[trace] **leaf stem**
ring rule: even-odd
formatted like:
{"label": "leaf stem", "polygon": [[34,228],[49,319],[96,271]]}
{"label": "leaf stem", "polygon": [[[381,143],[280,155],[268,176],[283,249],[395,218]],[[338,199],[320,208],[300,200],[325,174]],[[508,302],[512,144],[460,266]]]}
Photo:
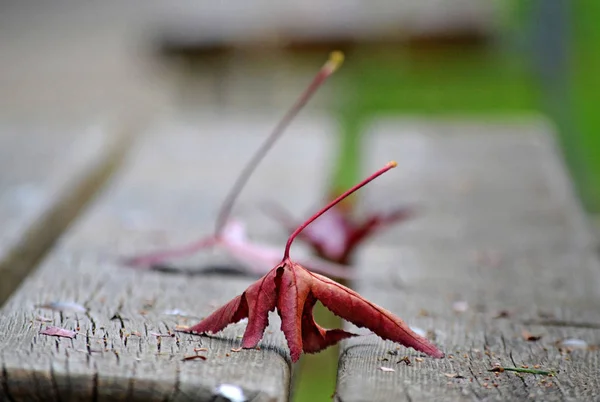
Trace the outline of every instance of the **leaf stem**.
{"label": "leaf stem", "polygon": [[335,51],[330,54],[329,60],[322,67],[309,85],[294,104],[279,122],[271,133],[256,152],[239,175],[225,199],[218,214],[215,225],[215,237],[219,237],[233,208],[235,201],[257,166],[294,118],[311,98],[316,91],[326,80],[331,75],[339,68],[343,61],[343,52]]}
{"label": "leaf stem", "polygon": [[391,161],[385,166],[348,190],[329,203],[326,207],[323,208],[313,215],[295,230],[289,237],[287,241],[282,262],[289,258],[289,256],[291,245],[296,237],[309,225],[334,206],[353,193],[384,173],[397,166],[396,161]]}

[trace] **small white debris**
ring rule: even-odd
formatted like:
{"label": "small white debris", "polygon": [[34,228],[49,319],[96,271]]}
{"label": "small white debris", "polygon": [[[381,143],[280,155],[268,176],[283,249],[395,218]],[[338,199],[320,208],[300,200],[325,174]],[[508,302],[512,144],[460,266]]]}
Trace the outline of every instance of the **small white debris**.
{"label": "small white debris", "polygon": [[395,372],[395,369],[387,367],[383,367],[383,366],[379,368],[381,371],[386,372]]}
{"label": "small white debris", "polygon": [[179,309],[173,309],[169,310],[165,310],[163,313],[163,314],[168,315],[173,315],[175,316],[188,317],[192,315],[188,313]]}
{"label": "small white debris", "polygon": [[221,384],[215,389],[214,394],[217,396],[221,396],[227,399],[232,402],[244,402],[247,400],[242,390],[239,386],[230,384]]}
{"label": "small white debris", "polygon": [[468,303],[465,301],[457,301],[453,303],[452,307],[455,312],[463,313],[467,311],[469,307]]}
{"label": "small white debris", "polygon": [[79,312],[83,313],[87,311],[85,307],[77,303],[73,302],[65,302],[60,301],[56,302],[52,302],[41,305],[35,306],[39,308],[49,309],[57,311],[66,311]]}
{"label": "small white debris", "polygon": [[418,335],[423,337],[427,337],[427,331],[424,330],[418,327],[412,326],[410,326],[410,329]]}
{"label": "small white debris", "polygon": [[585,341],[580,339],[571,338],[560,341],[560,346],[562,347],[572,349],[587,349],[589,344]]}

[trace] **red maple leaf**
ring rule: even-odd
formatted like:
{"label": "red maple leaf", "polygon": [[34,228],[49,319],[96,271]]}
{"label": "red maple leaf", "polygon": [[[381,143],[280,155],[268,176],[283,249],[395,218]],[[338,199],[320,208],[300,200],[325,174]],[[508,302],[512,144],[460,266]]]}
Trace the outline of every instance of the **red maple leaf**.
{"label": "red maple leaf", "polygon": [[[414,209],[409,207],[400,207],[390,212],[384,213],[371,213],[358,222],[352,215],[352,210],[348,205],[338,204],[321,218],[299,235],[298,238],[310,245],[316,255],[322,259],[344,265],[350,265],[354,255],[360,245],[374,235],[395,224],[406,220],[414,215]],[[283,207],[269,202],[268,208],[264,211],[279,222],[291,233],[298,223]]]}
{"label": "red maple leaf", "polygon": [[[294,118],[328,77],[336,71],[343,61],[343,54],[339,52],[332,52],[329,59],[318,72],[309,85],[296,102],[279,122],[250,160],[237,179],[222,205],[216,220],[214,234],[185,246],[128,258],[123,261],[126,265],[137,267],[148,267],[160,264],[171,258],[184,257],[215,246],[222,246],[235,258],[253,273],[262,275],[280,260],[278,249],[265,245],[252,242],[246,238],[244,229],[240,222],[234,221],[229,219],[235,200],[259,163]],[[323,274],[340,278],[350,279],[353,275],[346,268],[334,262],[325,261],[319,258],[309,258],[304,262],[312,269]]]}
{"label": "red maple leaf", "polygon": [[228,325],[247,318],[248,322],[242,341],[242,348],[254,348],[262,338],[268,323],[268,313],[276,309],[281,319],[281,328],[286,338],[290,351],[292,361],[296,362],[302,353],[316,353],[342,340],[357,335],[340,329],[327,330],[316,324],[313,315],[313,307],[318,300],[332,312],[360,327],[366,327],[382,338],[400,343],[439,359],[445,355],[425,338],[415,333],[402,320],[383,308],[363,298],[356,292],[334,281],[310,271],[290,259],[289,254],[291,245],[296,236],[305,228],[329,209],[352,193],[397,165],[391,161],[388,165],[341,195],[295,230],[288,239],[282,260],[274,268],[239,295],[197,324],[182,331],[192,333],[215,333],[221,331]]}

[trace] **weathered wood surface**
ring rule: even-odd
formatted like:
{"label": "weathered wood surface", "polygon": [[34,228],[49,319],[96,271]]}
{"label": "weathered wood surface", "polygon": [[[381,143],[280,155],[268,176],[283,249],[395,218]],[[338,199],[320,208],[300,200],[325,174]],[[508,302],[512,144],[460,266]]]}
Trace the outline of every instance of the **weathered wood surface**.
{"label": "weathered wood surface", "polygon": [[[420,216],[380,236],[361,255],[356,288],[362,295],[396,313],[411,325],[429,332],[448,357],[441,360],[426,358],[417,362],[418,353],[371,335],[345,342],[342,347],[338,374],[337,401],[437,400],[597,400],[600,389],[599,363],[600,353],[594,345],[600,345],[600,272],[594,239],[568,179],[548,126],[534,121],[511,124],[463,124],[453,121],[425,124],[410,122],[388,121],[374,125],[369,143],[369,170],[374,169],[391,158],[398,161],[398,168],[366,190],[370,208],[410,203],[421,207]],[[540,369],[558,371],[555,377],[525,374],[487,372],[496,364],[507,367],[540,365]],[[566,338],[584,340],[589,347],[565,353],[555,343]],[[523,335],[524,330],[542,338],[537,341],[526,341]],[[398,363],[403,356],[408,356],[413,364]],[[383,372],[380,367],[392,367],[396,372]]]}
{"label": "weathered wood surface", "polygon": [[119,140],[116,132],[109,132],[108,126],[67,126],[6,122],[0,124],[0,305],[26,275],[35,262],[77,214],[96,189],[107,177],[119,154]]}
{"label": "weathered wood surface", "polygon": [[[111,400],[154,401],[214,400],[215,388],[221,384],[232,384],[240,387],[248,398],[258,401],[286,401],[289,395],[291,368],[288,352],[275,314],[259,349],[238,354],[230,349],[240,346],[244,323],[231,326],[218,336],[209,338],[173,332],[177,326],[193,324],[242,291],[254,278],[218,274],[182,275],[138,271],[121,266],[115,258],[170,245],[180,245],[211,233],[218,205],[238,171],[274,124],[273,117],[262,118],[223,115],[214,118],[204,117],[188,124],[159,124],[140,139],[112,183],[84,216],[75,224],[36,272],[28,278],[3,309],[0,319],[0,400],[103,401]],[[248,217],[249,232],[262,239],[276,239],[283,246],[282,231],[274,225],[259,227],[254,222],[269,222],[258,211],[258,203],[269,198],[287,204],[295,210],[305,210],[318,198],[320,171],[325,168],[330,150],[331,126],[327,121],[316,119],[299,120],[258,170],[241,200],[237,216]],[[50,324],[79,332],[75,339],[58,338],[37,334]],[[51,302],[76,302],[86,310],[56,312],[36,307]],[[205,252],[190,260],[197,266],[230,261],[217,253]],[[181,361],[184,357],[194,355],[194,348],[207,348],[199,352],[206,360]],[[35,321],[41,317],[49,318],[49,323]]]}

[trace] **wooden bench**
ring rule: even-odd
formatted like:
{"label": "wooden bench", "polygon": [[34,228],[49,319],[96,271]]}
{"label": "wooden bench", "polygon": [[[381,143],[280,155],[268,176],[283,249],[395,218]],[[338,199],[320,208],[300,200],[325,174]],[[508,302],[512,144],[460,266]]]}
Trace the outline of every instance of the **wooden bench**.
{"label": "wooden bench", "polygon": [[[429,332],[448,357],[437,361],[369,334],[343,343],[335,397],[341,401],[504,399],[591,400],[600,388],[597,370],[600,320],[598,312],[600,272],[593,239],[550,136],[551,129],[538,121],[476,123],[379,120],[372,128],[366,146],[368,171],[394,158],[400,166],[361,194],[369,209],[412,203],[421,208],[420,216],[380,236],[361,252],[356,289],[366,297],[388,308],[414,326]],[[2,308],[0,315],[0,401],[128,400],[215,400],[225,385],[237,386],[248,400],[288,401],[293,368],[275,313],[259,349],[237,352],[244,323],[233,325],[217,336],[201,337],[174,332],[178,325],[191,325],[252,283],[252,277],[220,273],[182,274],[136,270],[122,266],[119,257],[185,243],[211,233],[217,208],[234,176],[272,125],[272,117],[225,115],[155,122],[140,136],[109,183]],[[260,201],[276,200],[299,214],[316,207],[323,194],[333,152],[334,127],[329,120],[312,117],[299,120],[255,173],[234,215],[244,218],[253,238],[283,245],[285,238],[279,227],[258,211]],[[216,251],[174,262],[189,269],[232,263],[231,259]],[[488,372],[497,362],[503,367],[528,366],[557,372],[556,376]],[[49,325],[78,332],[73,339],[48,336],[38,333]],[[562,353],[554,342],[569,337],[591,346]],[[534,342],[524,339],[523,329],[542,338]],[[294,256],[303,253],[302,246],[294,244]],[[12,145],[14,153],[28,147],[24,145]],[[200,353],[206,360],[185,358]]]}
{"label": "wooden bench", "polygon": [[[598,370],[600,335],[600,271],[596,251],[596,244],[567,175],[548,126],[539,121],[492,124],[441,122],[434,124],[392,120],[378,122],[371,129],[368,167],[372,169],[391,156],[399,162],[397,172],[383,177],[377,191],[374,186],[365,190],[373,204],[411,203],[423,209],[421,215],[381,236],[363,251],[355,289],[374,302],[387,307],[414,326],[428,332],[448,355],[444,360],[420,359],[419,354],[372,336],[344,342],[340,358],[336,396],[339,401],[437,400],[594,400],[600,388]],[[555,377],[526,374],[488,372],[498,364],[503,367],[528,366],[558,372]],[[556,343],[565,339],[579,339],[564,345],[563,349],[586,342],[587,347],[566,354]],[[407,355],[411,365],[400,360]],[[382,371],[382,366],[396,371]]]}
{"label": "wooden bench", "polygon": [[[258,401],[286,401],[290,390],[291,364],[275,314],[259,350],[235,352],[241,341],[238,336],[244,324],[232,326],[219,336],[211,338],[175,333],[176,326],[192,324],[247,287],[255,278],[214,274],[189,276],[137,271],[119,263],[117,258],[173,245],[184,244],[212,232],[217,208],[238,171],[272,126],[272,117],[237,116],[233,119],[229,116],[207,117],[185,124],[159,123],[139,139],[111,184],[60,241],[53,251],[5,305],[0,318],[0,399],[12,401],[29,400],[178,400],[210,400],[221,384],[233,384],[242,388],[245,395]],[[307,210],[316,199],[331,150],[332,129],[329,123],[301,119],[256,172],[239,211],[258,237],[283,239],[278,225],[257,225],[258,220],[267,222],[258,210],[259,202],[271,199],[285,203],[295,210]],[[205,252],[183,262],[197,267],[231,262],[218,253]],[[39,334],[40,330],[50,325],[77,331],[75,339],[59,338]],[[65,311],[54,311],[38,307],[51,303],[67,303]],[[199,347],[207,360],[182,360],[195,354]]]}

